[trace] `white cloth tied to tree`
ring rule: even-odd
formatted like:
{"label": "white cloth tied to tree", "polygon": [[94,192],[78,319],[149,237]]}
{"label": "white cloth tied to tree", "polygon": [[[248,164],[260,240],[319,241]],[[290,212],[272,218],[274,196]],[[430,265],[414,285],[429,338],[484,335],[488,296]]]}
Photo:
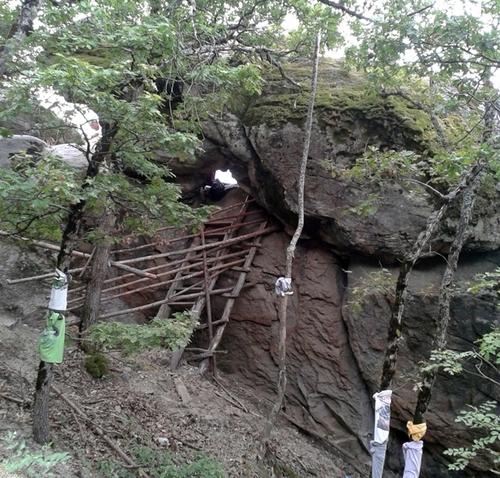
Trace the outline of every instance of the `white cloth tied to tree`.
{"label": "white cloth tied to tree", "polygon": [[279,277],[275,284],[275,290],[277,295],[283,296],[287,295],[291,295],[294,293],[291,289],[291,284],[292,280],[291,278]]}
{"label": "white cloth tied to tree", "polygon": [[372,456],[372,478],[382,478],[386,452],[390,426],[390,407],[392,394],[392,390],[384,390],[373,395],[375,402],[375,413],[374,438],[370,443],[370,452]]}
{"label": "white cloth tied to tree", "polygon": [[373,395],[375,402],[375,415],[374,438],[375,443],[383,444],[389,438],[390,418],[390,409],[392,393],[392,390],[384,390]]}
{"label": "white cloth tied to tree", "polygon": [[423,453],[423,441],[412,441],[410,442],[404,443],[402,447],[405,463],[403,478],[418,478],[420,473],[422,457]]}
{"label": "white cloth tied to tree", "polygon": [[67,301],[68,285],[70,278],[70,276],[56,268],[55,271],[54,281],[52,286],[50,299],[48,308],[53,311],[60,312],[66,311],[67,307]]}

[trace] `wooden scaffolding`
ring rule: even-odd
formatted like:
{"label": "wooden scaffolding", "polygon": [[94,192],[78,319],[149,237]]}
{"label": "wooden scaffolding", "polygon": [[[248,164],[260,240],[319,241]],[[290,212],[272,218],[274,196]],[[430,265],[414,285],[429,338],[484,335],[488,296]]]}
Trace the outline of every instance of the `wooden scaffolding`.
{"label": "wooden scaffolding", "polygon": [[[262,236],[280,229],[277,225],[268,225],[268,215],[248,196],[244,201],[219,209],[203,224],[198,232],[190,233],[174,228],[164,228],[167,238],[161,236],[158,240],[113,251],[108,276],[103,283],[101,305],[117,299],[122,300],[119,310],[101,314],[99,318],[103,320],[145,311],[149,317],[169,318],[172,312],[190,310],[192,318],[191,331],[204,330],[208,337],[208,344],[199,358],[203,359],[200,366],[201,371],[205,372],[210,364],[215,365],[215,353],[231,315],[233,306],[243,288],[248,285],[247,276],[260,245]],[[86,285],[70,289],[68,311],[76,310],[84,304]],[[85,260],[85,264],[68,272],[77,276],[85,273],[92,259],[92,254],[74,251],[73,255]],[[142,298],[133,302],[143,302],[140,306],[127,308],[122,305],[139,294],[148,294],[156,299],[146,300]],[[6,281],[10,284],[28,281],[53,278],[53,272],[41,275]],[[212,300],[216,296],[223,298],[222,312],[219,317],[214,317],[212,311]],[[171,370],[176,368],[185,348],[181,348],[174,352],[170,365]],[[33,245],[56,251],[60,248],[50,243],[28,241]],[[220,279],[223,273],[231,272],[232,282],[223,288]],[[0,235],[9,235],[1,230]],[[162,293],[164,298],[157,300]]]}
{"label": "wooden scaffolding", "polygon": [[[176,232],[178,237],[114,251],[115,260],[110,262],[112,266],[110,277],[106,278],[102,292],[101,304],[117,299],[127,300],[130,296],[147,293],[157,295],[164,292],[164,299],[152,300],[137,307],[125,308],[102,314],[99,319],[108,319],[140,312],[162,319],[169,318],[174,311],[191,310],[193,319],[191,325],[192,332],[203,329],[208,337],[208,345],[202,352],[200,369],[203,374],[210,365],[215,365],[215,353],[231,315],[233,306],[243,288],[248,285],[246,279],[254,258],[260,246],[262,236],[277,230],[278,226],[268,226],[267,217],[251,198],[247,197],[244,201],[218,210],[205,222],[197,233],[191,234]],[[69,310],[78,309],[84,302],[85,286],[71,290],[71,298],[68,302]],[[224,299],[221,317],[213,317],[212,300],[215,295]],[[224,287],[220,286],[220,275],[231,270],[234,284]],[[184,351],[183,347],[173,353],[170,368],[175,370]],[[135,257],[118,259],[122,255]]]}

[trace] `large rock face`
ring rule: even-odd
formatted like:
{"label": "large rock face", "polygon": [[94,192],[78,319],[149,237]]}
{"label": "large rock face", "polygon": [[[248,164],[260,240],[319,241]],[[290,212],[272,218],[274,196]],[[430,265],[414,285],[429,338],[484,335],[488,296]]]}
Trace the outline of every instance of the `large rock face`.
{"label": "large rock face", "polygon": [[[386,150],[434,151],[438,148],[429,118],[421,111],[412,108],[402,100],[364,93],[358,76],[342,74],[332,66],[324,65],[320,74],[308,161],[305,197],[306,231],[335,246],[336,251],[349,253],[355,252],[391,262],[402,256],[425,225],[427,218],[439,203],[439,199],[423,186],[400,182],[389,168],[384,177],[376,179],[347,179],[341,172],[352,165],[370,147]],[[262,204],[284,223],[294,227],[297,213],[297,183],[302,155],[309,78],[303,91],[292,91],[277,80],[266,85],[261,97],[250,100],[242,110],[208,122],[204,130],[206,154],[199,159],[204,164],[217,161],[230,168],[240,185],[260,200]],[[489,187],[482,195],[482,200],[473,221],[467,247],[476,250],[495,250],[500,242],[500,216],[495,206],[498,199],[497,187]],[[452,214],[432,242],[432,249],[445,253],[456,225]],[[292,69],[289,74],[299,76],[309,74],[309,70]]]}
{"label": "large rock face", "polygon": [[[435,148],[428,117],[419,112],[388,98],[364,97],[358,89],[359,79],[325,69],[321,79],[307,167],[305,201],[307,238],[299,242],[294,265],[294,294],[288,305],[288,374],[287,412],[322,434],[343,443],[363,460],[373,429],[372,394],[378,390],[393,296],[376,282],[361,301],[356,296],[359,287],[384,266],[395,279],[398,261],[409,249],[440,202],[425,187],[403,184],[390,175],[383,181],[348,180],[338,172],[362,156],[368,146],[399,150],[408,149],[418,153]],[[204,152],[198,164],[229,167],[243,189],[258,198],[261,204],[290,231],[295,228],[297,208],[297,183],[303,146],[307,96],[270,81],[261,97],[250,101],[240,110],[206,124]],[[277,233],[265,239],[250,279],[256,286],[244,292],[235,307],[222,347],[230,352],[222,363],[228,370],[242,375],[247,384],[274,398],[277,366],[277,299],[274,294],[274,282],[283,272],[289,235]],[[438,291],[444,264],[442,257],[422,263],[412,275],[393,395],[393,427],[387,465],[401,474],[402,464],[401,444],[406,440],[406,422],[412,419],[416,401],[420,362],[428,358],[433,344]],[[429,412],[422,477],[452,476],[447,470],[443,449],[471,442],[471,435],[459,424],[453,423],[460,410],[492,398],[499,400],[498,390],[478,378],[438,375]],[[489,186],[478,198],[458,278],[469,281],[475,273],[491,270],[499,265],[500,219],[497,190]],[[462,287],[453,298],[448,343],[452,349],[465,350],[500,320],[494,297],[468,295]],[[446,254],[455,232],[457,210],[454,206],[429,245],[432,250]],[[461,476],[489,476],[487,463],[480,461]],[[360,302],[354,313],[352,302]]]}
{"label": "large rock face", "polygon": [[[289,299],[287,331],[287,359],[288,385],[286,399],[286,412],[305,427],[313,430],[357,456],[360,462],[369,461],[367,450],[373,431],[373,395],[378,389],[387,339],[387,329],[392,298],[378,281],[369,281],[381,272],[381,265],[365,257],[354,255],[347,261],[338,257],[327,244],[311,239],[300,240],[295,256],[293,272],[294,295]],[[239,376],[239,380],[271,400],[275,399],[277,378],[278,312],[280,298],[274,293],[274,282],[284,272],[286,250],[290,237],[285,232],[273,234],[265,238],[247,280],[256,285],[243,291],[235,306],[221,346],[228,354],[221,356],[218,363],[225,371]],[[406,439],[406,422],[412,419],[417,397],[416,387],[421,378],[418,366],[429,357],[434,336],[438,289],[444,265],[442,260],[417,267],[410,281],[410,298],[406,308],[396,375],[393,387],[392,430],[387,463],[393,471],[401,473],[403,465],[401,446]],[[439,373],[427,415],[428,431],[424,439],[426,452],[421,478],[453,476],[446,468],[447,459],[441,454],[445,448],[459,446],[472,439],[462,425],[454,423],[457,414],[469,404],[477,405],[488,399],[500,400],[499,390],[475,376],[450,376]],[[496,297],[460,293],[453,299],[451,313],[453,318],[449,329],[448,346],[455,350],[469,350],[478,337],[490,331],[492,325],[500,325],[500,312],[496,305]],[[459,283],[469,280],[478,272],[492,270],[500,265],[500,252],[466,255],[460,264]],[[490,476],[487,463],[480,461],[475,469],[460,476]],[[370,283],[361,299],[357,296],[357,286]],[[214,315],[221,316],[223,304],[214,301]],[[383,275],[397,277],[398,268],[389,268]],[[353,312],[353,301],[357,304],[357,312]]]}

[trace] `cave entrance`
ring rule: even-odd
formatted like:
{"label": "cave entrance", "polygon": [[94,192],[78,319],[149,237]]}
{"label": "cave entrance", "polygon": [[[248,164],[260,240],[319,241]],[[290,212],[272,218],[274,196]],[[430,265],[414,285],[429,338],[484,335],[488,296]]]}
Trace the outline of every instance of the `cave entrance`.
{"label": "cave entrance", "polygon": [[215,174],[215,178],[220,180],[219,181],[226,184],[236,184],[237,182],[233,177],[231,171],[228,169],[224,171],[222,170],[217,170]]}

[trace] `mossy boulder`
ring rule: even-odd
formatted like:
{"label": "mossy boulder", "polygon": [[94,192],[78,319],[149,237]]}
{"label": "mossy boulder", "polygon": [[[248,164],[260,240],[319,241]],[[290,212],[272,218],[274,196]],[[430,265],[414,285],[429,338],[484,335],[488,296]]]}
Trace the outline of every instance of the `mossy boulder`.
{"label": "mossy boulder", "polygon": [[[437,196],[424,186],[399,180],[396,170],[376,179],[360,177],[354,179],[338,173],[352,167],[369,150],[380,151],[413,152],[415,161],[431,165],[439,161],[443,148],[430,115],[416,103],[374,88],[363,74],[345,71],[338,63],[324,60],[320,64],[305,184],[305,232],[333,245],[337,252],[349,254],[356,252],[382,260],[395,261],[402,257],[426,225],[426,220],[436,207]],[[264,83],[261,95],[242,96],[237,108],[230,109],[224,116],[214,117],[204,125],[204,151],[198,157],[198,168],[210,164],[231,170],[240,187],[253,196],[284,224],[292,229],[296,226],[298,207],[297,181],[303,152],[312,67],[311,63],[304,61],[282,66],[288,79],[281,76],[278,70],[263,71]],[[477,250],[491,250],[500,245],[500,220],[490,207],[473,225],[468,247]],[[459,138],[466,121],[456,113],[439,119],[441,129],[452,138]],[[437,233],[431,246],[436,252],[447,253],[450,241],[449,232],[443,228]],[[419,169],[414,178],[422,183],[429,179]],[[176,173],[175,163],[169,164]]]}
{"label": "mossy boulder", "polygon": [[[365,137],[368,143],[372,140],[379,140],[386,135],[386,145],[394,140],[394,146],[401,146],[420,150],[437,148],[435,131],[428,114],[401,98],[377,93],[368,87],[367,80],[361,74],[344,71],[338,64],[330,62],[322,62],[319,70],[314,109],[314,115],[320,130],[328,134],[333,130],[336,139],[341,141],[344,136],[361,127],[366,131]],[[296,85],[289,84],[281,77],[274,75],[267,76],[263,90],[263,94],[250,101],[242,119],[246,127],[253,127],[264,124],[272,128],[288,123],[294,124],[303,129],[305,125],[311,86],[310,81],[311,65],[289,64],[284,67],[287,76],[296,79]]]}

